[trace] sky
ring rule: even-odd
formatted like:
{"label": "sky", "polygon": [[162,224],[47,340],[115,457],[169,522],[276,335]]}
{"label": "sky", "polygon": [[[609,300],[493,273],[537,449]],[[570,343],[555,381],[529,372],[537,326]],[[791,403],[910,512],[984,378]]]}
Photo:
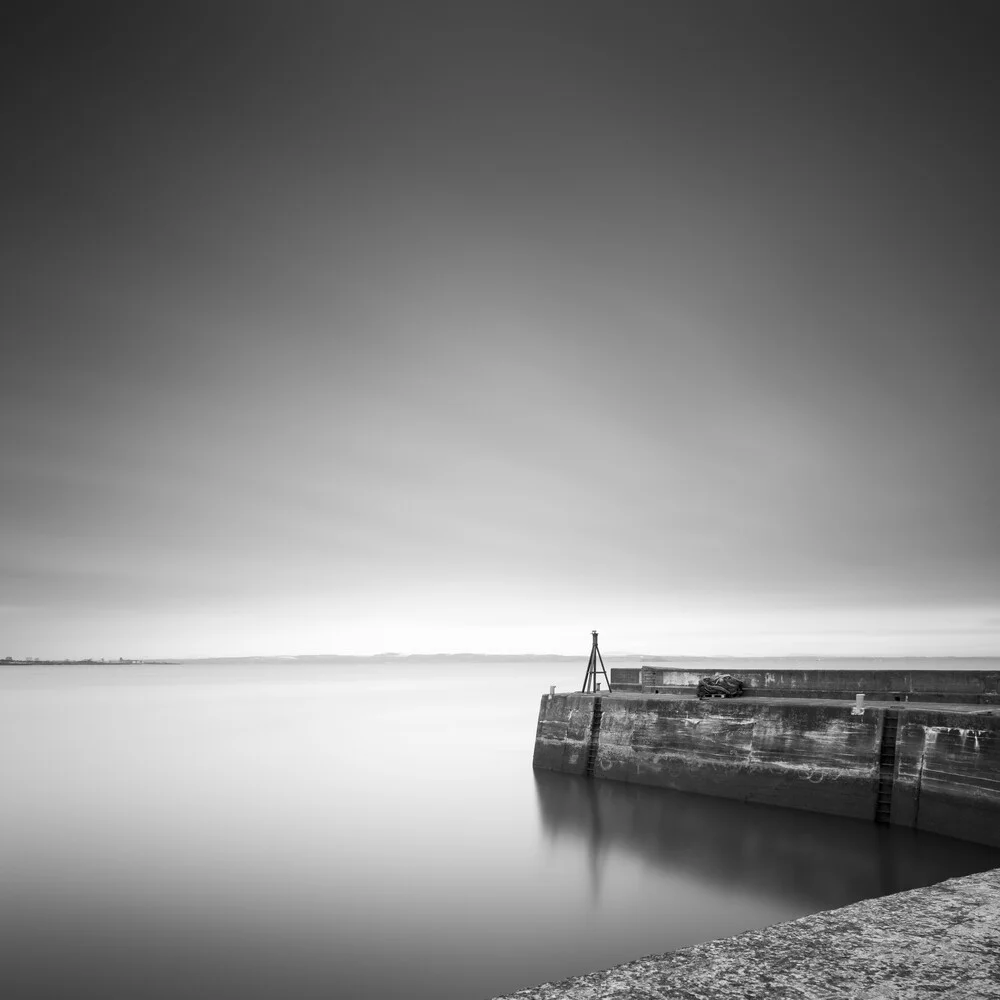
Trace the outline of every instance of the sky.
{"label": "sky", "polygon": [[0,656],[185,656],[456,651],[589,653],[592,628],[605,650],[638,653],[1000,655],[1000,280],[999,43],[988,3],[693,3],[17,4],[4,15],[0,261]]}

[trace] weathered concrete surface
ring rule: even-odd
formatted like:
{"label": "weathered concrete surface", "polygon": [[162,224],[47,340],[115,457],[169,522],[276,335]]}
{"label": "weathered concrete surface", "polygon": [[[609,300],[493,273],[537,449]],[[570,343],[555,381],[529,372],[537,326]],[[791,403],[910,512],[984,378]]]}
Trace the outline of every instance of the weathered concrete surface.
{"label": "weathered concrete surface", "polygon": [[901,712],[897,740],[897,766],[892,802],[891,822],[984,843],[1000,844],[1000,714],[971,713],[963,717],[957,713],[916,709]]}
{"label": "weathered concrete surface", "polygon": [[[706,700],[667,695],[615,694],[602,696],[603,717],[597,745],[595,776],[753,802],[874,820],[879,778],[879,754],[886,712],[899,712],[899,727],[891,811],[891,822],[1000,847],[1000,710],[980,706],[907,703],[867,705],[859,715],[853,704],[837,699],[753,698]],[[595,696],[576,693],[542,697],[533,760],[534,768],[578,774],[585,772]]]}
{"label": "weathered concrete surface", "polygon": [[696,701],[606,697],[595,773],[602,777],[775,805],[794,805],[798,808],[860,818],[873,816],[877,773],[879,718],[874,710],[854,717],[842,703],[784,702],[767,703],[750,699]]}
{"label": "weathered concrete surface", "polygon": [[718,671],[731,672],[743,681],[745,694],[751,696],[790,697],[798,698],[815,697],[853,700],[859,692],[871,700],[937,702],[958,702],[966,704],[1000,704],[1000,670],[911,669],[848,669],[817,666],[807,669],[748,669],[753,660],[741,659],[728,668],[724,659],[693,669],[644,665],[640,668],[612,668],[609,676],[613,691],[639,691],[655,693],[693,694],[701,677]]}
{"label": "weathered concrete surface", "polygon": [[593,695],[573,694],[559,694],[542,696],[536,733],[533,761],[533,768],[576,774],[584,774],[592,721],[594,701]]}
{"label": "weathered concrete surface", "polygon": [[995,1000],[1000,994],[1000,870],[996,870],[864,902],[667,954],[645,958],[609,970],[515,992],[497,1000],[705,1000],[920,1000],[928,996],[969,1000]]}

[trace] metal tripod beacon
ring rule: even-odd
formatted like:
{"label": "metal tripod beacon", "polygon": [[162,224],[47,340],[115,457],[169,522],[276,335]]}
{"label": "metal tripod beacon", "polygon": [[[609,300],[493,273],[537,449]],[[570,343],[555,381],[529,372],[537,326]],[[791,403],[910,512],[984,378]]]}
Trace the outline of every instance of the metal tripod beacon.
{"label": "metal tripod beacon", "polygon": [[598,646],[598,631],[592,631],[593,643],[582,689],[582,693],[598,693],[600,686],[597,679],[597,665],[600,664],[600,670],[604,677],[607,692],[611,693],[611,686]]}

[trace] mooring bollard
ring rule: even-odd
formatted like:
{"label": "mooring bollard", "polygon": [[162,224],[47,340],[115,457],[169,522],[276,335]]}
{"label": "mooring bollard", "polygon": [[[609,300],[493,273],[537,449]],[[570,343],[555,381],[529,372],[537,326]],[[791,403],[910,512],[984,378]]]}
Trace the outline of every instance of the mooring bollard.
{"label": "mooring bollard", "polygon": [[599,693],[601,688],[600,682],[595,682],[595,693]]}
{"label": "mooring bollard", "polygon": [[555,691],[555,685],[550,685],[549,696],[548,696],[550,701],[554,695]]}
{"label": "mooring bollard", "polygon": [[865,696],[862,692],[856,695],[856,699],[855,706],[852,708],[851,715],[864,715],[864,700]]}

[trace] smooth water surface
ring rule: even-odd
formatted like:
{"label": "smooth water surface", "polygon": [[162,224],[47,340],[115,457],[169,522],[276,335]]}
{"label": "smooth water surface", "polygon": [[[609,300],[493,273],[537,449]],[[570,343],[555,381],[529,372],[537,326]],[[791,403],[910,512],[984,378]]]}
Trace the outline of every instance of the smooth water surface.
{"label": "smooth water surface", "polygon": [[563,691],[579,688],[585,662],[441,660],[215,662],[172,666],[0,667],[0,995],[6,997],[192,998],[335,997],[480,998],[1000,864],[1000,850],[854,821],[532,771],[531,757],[539,700],[553,682]]}

